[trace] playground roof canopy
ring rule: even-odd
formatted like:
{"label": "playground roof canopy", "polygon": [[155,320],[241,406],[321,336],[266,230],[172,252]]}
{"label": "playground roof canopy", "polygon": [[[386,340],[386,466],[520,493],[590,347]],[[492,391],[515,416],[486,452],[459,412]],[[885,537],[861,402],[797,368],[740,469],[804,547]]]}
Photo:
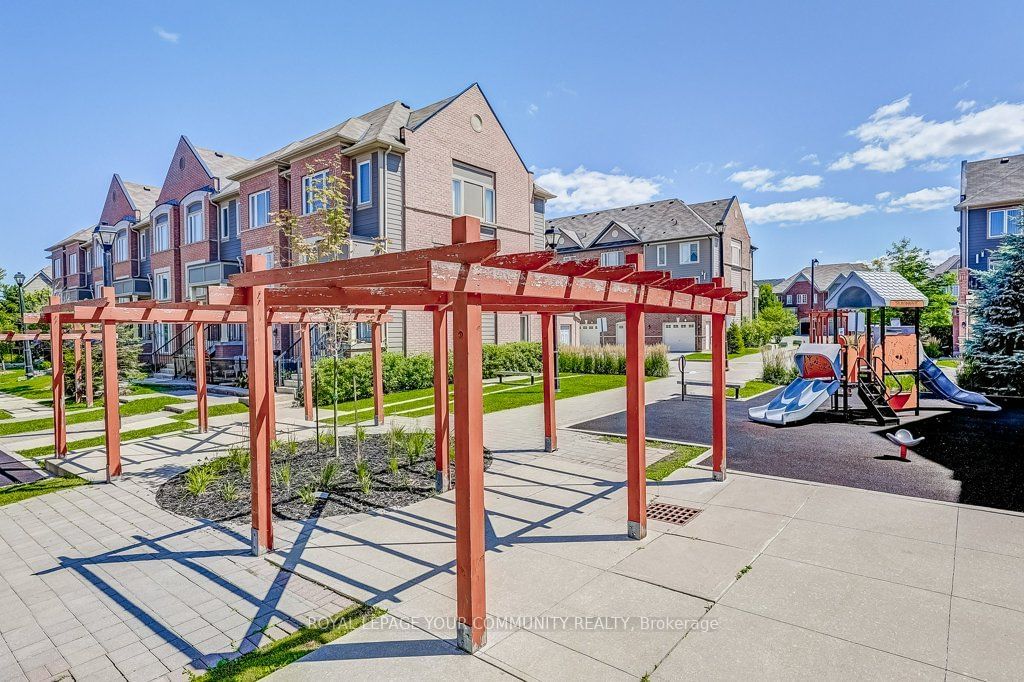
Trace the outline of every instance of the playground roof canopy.
{"label": "playground roof canopy", "polygon": [[889,307],[904,308],[924,308],[929,300],[915,287],[901,275],[895,272],[869,271],[853,271],[842,280],[838,287],[828,298],[825,305],[826,309],[873,308]]}

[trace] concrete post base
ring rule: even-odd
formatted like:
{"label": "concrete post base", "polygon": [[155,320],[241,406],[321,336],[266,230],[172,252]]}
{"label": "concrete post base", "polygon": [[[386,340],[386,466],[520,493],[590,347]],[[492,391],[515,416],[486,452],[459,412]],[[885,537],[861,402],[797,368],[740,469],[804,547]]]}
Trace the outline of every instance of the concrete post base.
{"label": "concrete post base", "polygon": [[641,525],[639,522],[631,521],[627,521],[627,533],[629,538],[639,540],[646,537],[646,526]]}
{"label": "concrete post base", "polygon": [[480,645],[475,645],[473,641],[472,630],[469,624],[462,622],[456,623],[456,642],[458,647],[464,651],[471,654],[476,652],[486,644],[486,631],[482,634]]}

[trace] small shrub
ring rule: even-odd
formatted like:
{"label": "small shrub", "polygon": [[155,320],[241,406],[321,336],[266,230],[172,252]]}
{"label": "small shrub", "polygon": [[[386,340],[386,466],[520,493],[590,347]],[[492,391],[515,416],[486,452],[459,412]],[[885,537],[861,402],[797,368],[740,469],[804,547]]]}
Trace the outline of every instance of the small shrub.
{"label": "small shrub", "polygon": [[295,457],[298,453],[299,448],[299,444],[297,440],[293,437],[289,437],[284,443],[284,447],[283,448],[286,454],[291,457]]}
{"label": "small shrub", "polygon": [[733,324],[728,327],[726,335],[728,353],[733,354],[743,353],[746,348],[741,328],[738,324]]}
{"label": "small shrub", "polygon": [[287,490],[290,490],[292,479],[291,463],[287,462],[272,470],[275,482],[282,486]]}
{"label": "small shrub", "polygon": [[185,474],[186,488],[188,492],[197,497],[201,496],[218,476],[206,466],[202,465],[191,469]]}
{"label": "small shrub", "polygon": [[372,488],[372,473],[369,464],[364,458],[355,462],[355,476],[360,488],[364,495],[368,495]]}
{"label": "small shrub", "polygon": [[[626,374],[626,355],[624,346],[606,345],[604,346],[567,346],[559,348],[559,371],[563,373],[578,374]],[[669,375],[668,351],[666,345],[647,345],[645,355],[645,375],[653,377],[663,377]]]}
{"label": "small shrub", "polygon": [[239,498],[238,486],[232,481],[226,481],[221,490],[222,499],[226,502],[232,502]]}
{"label": "small shrub", "polygon": [[939,358],[943,354],[941,345],[935,341],[928,341],[923,344],[925,354],[930,358]]}
{"label": "small shrub", "polygon": [[333,448],[334,444],[334,437],[333,432],[329,430],[326,430],[319,434],[319,446],[326,448]]}
{"label": "small shrub", "polygon": [[420,428],[410,433],[407,438],[406,443],[406,449],[409,465],[413,466],[425,452],[433,433],[427,430]]}
{"label": "small shrub", "polygon": [[782,350],[765,347],[761,349],[763,367],[762,378],[765,382],[781,385],[790,383],[799,374],[788,354]]}
{"label": "small shrub", "polygon": [[332,459],[325,463],[319,477],[320,489],[322,490],[327,490],[330,486],[337,473],[338,463],[336,459]]}
{"label": "small shrub", "polygon": [[396,424],[392,424],[385,435],[389,454],[395,454],[401,451],[404,446],[407,433],[405,426]]}
{"label": "small shrub", "polygon": [[400,464],[399,459],[397,452],[390,454],[388,460],[388,468],[393,476],[397,476],[399,469]]}
{"label": "small shrub", "polygon": [[359,424],[355,424],[353,434],[357,445],[362,445],[365,441],[367,436],[367,432],[365,427]]}
{"label": "small shrub", "polygon": [[275,439],[271,441],[270,446],[271,453],[277,454],[284,446],[284,441],[279,439]]}
{"label": "small shrub", "polygon": [[251,466],[251,462],[250,453],[247,447],[243,446],[233,446],[228,449],[228,457],[232,466],[243,478],[249,475]]}
{"label": "small shrub", "polygon": [[316,496],[316,492],[311,484],[307,484],[301,488],[298,492],[299,497],[303,503],[310,505],[315,504],[317,498]]}

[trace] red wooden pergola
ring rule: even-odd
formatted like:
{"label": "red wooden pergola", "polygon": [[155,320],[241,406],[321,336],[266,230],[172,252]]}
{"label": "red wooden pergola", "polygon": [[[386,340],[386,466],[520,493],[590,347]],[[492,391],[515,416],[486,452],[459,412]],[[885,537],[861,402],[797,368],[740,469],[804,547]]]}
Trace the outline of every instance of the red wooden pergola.
{"label": "red wooden pergola", "polygon": [[[116,395],[115,324],[194,323],[200,339],[204,323],[245,323],[248,341],[252,518],[251,544],[254,555],[273,549],[270,447],[274,437],[273,376],[269,329],[272,323],[296,323],[304,325],[303,353],[308,355],[308,324],[326,309],[344,310],[351,321],[373,321],[375,408],[380,423],[382,407],[379,322],[389,310],[429,311],[433,314],[435,429],[435,459],[438,491],[449,489],[449,422],[447,385],[448,321],[451,317],[454,360],[455,483],[458,646],[473,653],[485,642],[485,546],[481,314],[485,311],[540,314],[542,332],[545,451],[557,449],[553,351],[554,315],[590,311],[623,312],[626,318],[627,534],[636,540],[646,536],[644,352],[644,317],[646,313],[698,314],[712,317],[712,465],[714,479],[725,480],[726,470],[725,321],[746,294],[724,286],[721,277],[705,283],[643,268],[642,257],[632,256],[626,265],[601,267],[596,260],[557,261],[549,251],[499,255],[499,241],[480,241],[480,221],[469,216],[452,220],[452,246],[266,270],[263,256],[247,255],[244,272],[230,277],[230,287],[211,287],[208,304],[147,302],[116,304],[109,287],[100,300],[50,306],[42,316],[51,323],[51,343],[60,347],[62,323],[99,324],[103,330],[105,387]],[[107,400],[108,478],[119,475],[117,411]],[[54,390],[55,424],[63,386],[55,363]],[[306,389],[307,418],[313,400]]]}

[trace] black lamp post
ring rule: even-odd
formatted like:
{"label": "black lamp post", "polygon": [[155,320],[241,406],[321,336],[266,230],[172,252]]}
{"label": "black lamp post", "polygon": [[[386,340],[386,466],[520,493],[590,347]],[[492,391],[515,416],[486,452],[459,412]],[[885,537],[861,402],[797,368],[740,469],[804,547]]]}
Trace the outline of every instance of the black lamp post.
{"label": "black lamp post", "polygon": [[116,236],[117,232],[111,225],[104,223],[99,223],[95,228],[93,233],[97,238],[103,249],[103,284],[106,288],[112,286],[112,249]]}
{"label": "black lamp post", "polygon": [[817,258],[813,258],[811,262],[810,285],[811,290],[810,295],[810,307],[811,313],[809,317],[810,321],[809,326],[809,333],[814,324],[814,315],[817,292],[815,286],[815,267],[819,262]]}
{"label": "black lamp post", "polygon": [[[25,321],[24,291],[25,275],[19,272],[14,275],[14,279],[18,287],[19,301],[19,307],[21,318],[22,333],[27,333],[27,325]],[[23,353],[26,377],[30,378],[34,376],[34,366],[30,343],[27,338],[23,340]]]}
{"label": "black lamp post", "polygon": [[[554,366],[555,372],[554,379],[556,392],[560,390],[559,367],[559,329],[558,316],[553,314],[553,344]],[[556,251],[557,243],[557,232],[552,226],[548,225],[545,231],[545,244],[547,249],[553,253]]]}

